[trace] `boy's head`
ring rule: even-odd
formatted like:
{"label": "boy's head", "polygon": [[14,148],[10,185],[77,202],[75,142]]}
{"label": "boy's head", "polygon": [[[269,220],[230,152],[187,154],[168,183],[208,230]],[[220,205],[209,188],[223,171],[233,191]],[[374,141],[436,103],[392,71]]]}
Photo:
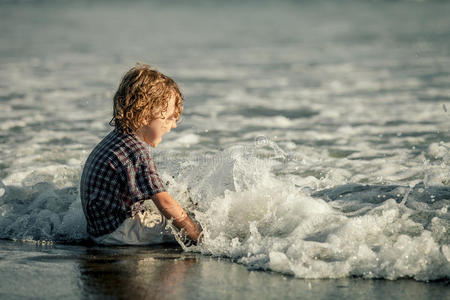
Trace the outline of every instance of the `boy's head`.
{"label": "boy's head", "polygon": [[166,118],[169,102],[173,97],[174,109],[173,115],[177,120],[183,109],[183,97],[177,85],[174,80],[145,64],[138,64],[129,70],[124,76],[113,98],[113,116],[110,125],[125,133],[130,133],[135,132],[153,120]]}

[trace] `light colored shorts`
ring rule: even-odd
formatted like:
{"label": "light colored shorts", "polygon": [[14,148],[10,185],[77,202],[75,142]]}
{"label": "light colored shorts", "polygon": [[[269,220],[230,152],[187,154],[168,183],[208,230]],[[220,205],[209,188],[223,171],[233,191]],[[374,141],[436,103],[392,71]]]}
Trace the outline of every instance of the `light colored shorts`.
{"label": "light colored shorts", "polygon": [[98,237],[91,237],[97,244],[110,245],[153,245],[167,243],[177,243],[172,230],[174,230],[165,217],[160,214],[159,211],[146,210],[144,213],[140,212],[132,217],[125,220],[114,232]]}

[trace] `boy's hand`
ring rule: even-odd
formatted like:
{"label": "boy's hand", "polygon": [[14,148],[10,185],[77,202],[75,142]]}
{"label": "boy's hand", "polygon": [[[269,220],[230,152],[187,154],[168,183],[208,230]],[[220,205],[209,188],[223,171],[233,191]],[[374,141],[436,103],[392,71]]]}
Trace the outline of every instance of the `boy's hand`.
{"label": "boy's hand", "polygon": [[173,219],[173,223],[179,230],[184,230],[189,238],[194,241],[198,241],[202,230],[201,226],[197,225],[187,214],[174,198],[173,198],[166,192],[162,192],[154,195],[152,199],[157,207],[164,216],[169,219]]}
{"label": "boy's hand", "polygon": [[202,243],[203,239],[203,231],[200,225],[194,221],[194,223],[197,227],[197,231],[199,232],[198,238],[194,240],[189,236],[187,234],[185,230],[181,230],[181,239],[185,246],[188,247],[192,246],[196,246]]}

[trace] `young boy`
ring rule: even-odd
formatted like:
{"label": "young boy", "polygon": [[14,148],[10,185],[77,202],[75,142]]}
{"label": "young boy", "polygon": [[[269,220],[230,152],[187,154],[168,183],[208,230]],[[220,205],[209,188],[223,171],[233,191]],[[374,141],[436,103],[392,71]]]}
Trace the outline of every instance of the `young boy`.
{"label": "young boy", "polygon": [[[185,237],[198,242],[201,230],[174,199],[169,195],[159,175],[149,147],[157,147],[162,140],[162,136],[175,127],[183,108],[183,98],[176,83],[169,77],[145,65],[138,64],[125,74],[113,99],[113,117],[110,124],[116,128],[104,138],[93,150],[86,161],[81,178],[80,191],[83,209],[87,222],[87,232],[96,243],[112,245],[129,244],[134,245],[155,244],[175,241],[173,234],[168,228],[168,220],[184,234]],[[148,199],[152,199],[159,211],[150,211],[142,212],[141,204]]]}

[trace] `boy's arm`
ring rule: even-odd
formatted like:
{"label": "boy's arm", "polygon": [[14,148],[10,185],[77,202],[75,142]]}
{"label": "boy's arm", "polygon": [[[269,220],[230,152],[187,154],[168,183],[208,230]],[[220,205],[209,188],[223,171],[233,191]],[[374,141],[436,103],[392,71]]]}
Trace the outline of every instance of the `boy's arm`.
{"label": "boy's arm", "polygon": [[198,241],[201,231],[199,227],[187,214],[179,204],[176,200],[171,197],[168,192],[161,192],[156,194],[151,197],[153,201],[162,214],[167,218],[173,220],[173,224],[179,229],[184,229],[189,237],[194,241]]}

